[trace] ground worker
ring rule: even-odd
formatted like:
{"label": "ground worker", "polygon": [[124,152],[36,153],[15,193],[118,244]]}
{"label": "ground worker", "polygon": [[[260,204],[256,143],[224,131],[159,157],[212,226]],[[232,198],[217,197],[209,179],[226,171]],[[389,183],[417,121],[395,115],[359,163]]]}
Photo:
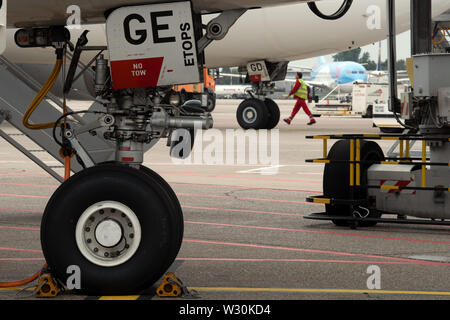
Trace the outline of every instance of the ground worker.
{"label": "ground worker", "polygon": [[307,125],[312,125],[316,123],[316,121],[313,116],[307,105],[306,100],[309,99],[309,95],[308,88],[306,83],[303,79],[303,73],[299,72],[296,77],[297,81],[294,87],[286,99],[293,95],[297,101],[295,106],[290,117],[283,120],[289,125],[290,125],[292,121],[300,109],[303,108],[304,112],[310,117],[310,121]]}

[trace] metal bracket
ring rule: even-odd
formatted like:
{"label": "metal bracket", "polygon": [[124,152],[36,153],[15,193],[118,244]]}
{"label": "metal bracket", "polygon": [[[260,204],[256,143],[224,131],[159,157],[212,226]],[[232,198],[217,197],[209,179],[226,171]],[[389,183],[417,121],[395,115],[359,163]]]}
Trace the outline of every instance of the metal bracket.
{"label": "metal bracket", "polygon": [[223,11],[219,16],[214,19],[210,21],[206,27],[206,33],[198,42],[198,50],[200,53],[203,52],[210,43],[215,40],[222,40],[227,34],[229,30],[236,22],[248,9],[235,9],[231,10]]}
{"label": "metal bracket", "polygon": [[85,167],[89,168],[95,166],[95,163],[80,143],[75,135],[72,130],[66,130],[64,134],[65,136],[69,141],[72,147],[83,162],[85,166]]}

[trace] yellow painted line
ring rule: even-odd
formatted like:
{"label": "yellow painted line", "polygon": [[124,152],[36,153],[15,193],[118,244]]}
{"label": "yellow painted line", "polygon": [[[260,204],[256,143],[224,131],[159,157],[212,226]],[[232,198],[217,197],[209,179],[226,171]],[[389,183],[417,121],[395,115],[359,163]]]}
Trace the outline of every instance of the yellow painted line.
{"label": "yellow painted line", "polygon": [[401,127],[401,125],[387,124],[380,124],[376,126],[381,127],[397,127],[395,128],[399,127],[397,128]]}
{"label": "yellow painted line", "polygon": [[330,204],[331,202],[331,200],[330,199],[318,198],[313,198],[314,202],[315,203],[326,204]]}
{"label": "yellow painted line", "polygon": [[381,140],[399,140],[399,137],[381,137]]}
{"label": "yellow painted line", "polygon": [[382,185],[384,186],[380,186],[380,189],[393,190],[399,190],[399,187],[397,186],[386,186]]}
{"label": "yellow painted line", "polygon": [[[0,288],[0,291],[18,291],[22,290],[22,288],[18,288],[14,287],[15,288]],[[30,290],[32,291],[33,289],[29,289],[26,291],[30,291]]]}
{"label": "yellow painted line", "polygon": [[222,287],[193,287],[188,290],[205,291],[217,291],[240,292],[271,292],[294,293],[361,293],[384,294],[390,294],[413,295],[439,295],[450,296],[450,292],[430,291],[407,291],[385,290],[361,290],[339,289],[317,289],[277,288],[244,288]]}
{"label": "yellow painted line", "polygon": [[363,134],[363,137],[370,138],[378,138],[381,136],[378,134]]}
{"label": "yellow painted line", "polygon": [[99,300],[112,301],[129,301],[136,300],[141,296],[137,295],[135,296],[103,296],[99,298]]}
{"label": "yellow painted line", "polygon": [[313,139],[325,139],[326,140],[332,138],[329,136],[313,136]]}
{"label": "yellow painted line", "polygon": [[330,160],[313,160],[313,163],[322,163],[329,164],[330,162]]}

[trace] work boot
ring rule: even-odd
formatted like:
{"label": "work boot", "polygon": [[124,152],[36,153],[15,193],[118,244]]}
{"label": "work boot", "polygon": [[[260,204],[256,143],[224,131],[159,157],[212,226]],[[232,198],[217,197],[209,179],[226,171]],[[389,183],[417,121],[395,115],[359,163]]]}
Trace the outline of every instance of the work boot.
{"label": "work boot", "polygon": [[313,118],[311,118],[310,122],[306,125],[312,125],[316,124],[316,120]]}
{"label": "work boot", "polygon": [[288,124],[289,126],[291,123],[292,119],[291,118],[288,118],[284,119],[284,122]]}

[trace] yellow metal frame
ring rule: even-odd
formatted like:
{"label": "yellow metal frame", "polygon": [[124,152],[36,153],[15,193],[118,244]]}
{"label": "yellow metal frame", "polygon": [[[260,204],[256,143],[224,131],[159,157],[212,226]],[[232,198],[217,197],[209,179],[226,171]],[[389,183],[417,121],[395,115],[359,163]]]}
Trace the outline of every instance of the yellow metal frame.
{"label": "yellow metal frame", "polygon": [[[349,138],[350,142],[349,179],[349,183],[351,187],[361,187],[361,139],[374,140],[382,140],[399,141],[399,158],[397,161],[393,160],[387,161],[381,161],[380,164],[385,165],[401,165],[407,163],[412,163],[411,154],[411,141],[422,140],[421,160],[422,180],[421,189],[427,189],[426,172],[427,165],[433,165],[433,163],[427,163],[427,140],[404,136],[388,136],[377,134],[364,134],[362,135],[358,135],[358,138]],[[338,135],[334,135],[314,136],[310,138],[324,141],[323,142],[323,158],[311,160],[314,163],[323,163],[328,164],[332,162],[328,157],[328,140],[345,138],[345,136],[340,134]],[[331,204],[331,199],[311,197],[312,201],[316,203]],[[380,189],[389,190],[400,190],[401,188],[397,186],[380,186]],[[445,189],[450,192],[450,188],[442,188]],[[450,138],[445,140],[450,142]]]}

